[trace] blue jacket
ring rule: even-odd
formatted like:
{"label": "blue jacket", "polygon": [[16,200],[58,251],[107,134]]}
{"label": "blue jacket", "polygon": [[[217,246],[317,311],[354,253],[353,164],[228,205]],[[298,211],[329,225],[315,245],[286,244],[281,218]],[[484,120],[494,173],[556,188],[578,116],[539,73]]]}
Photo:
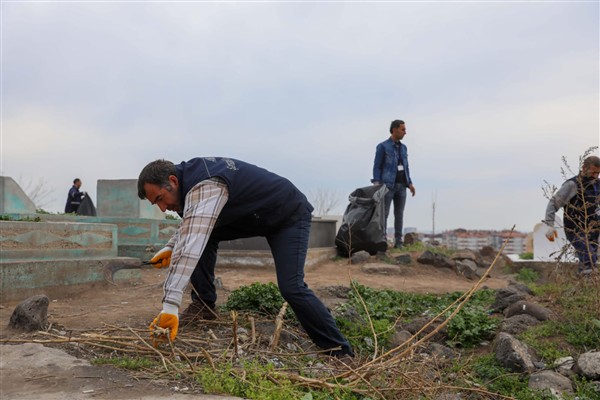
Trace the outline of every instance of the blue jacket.
{"label": "blue jacket", "polygon": [[68,196],[65,207],[65,213],[76,213],[81,203],[83,194],[74,184],[69,191]]}
{"label": "blue jacket", "polygon": [[183,209],[185,198],[190,189],[201,181],[215,177],[222,179],[228,185],[229,197],[227,202],[220,214],[215,228],[226,227],[247,233],[251,235],[260,235],[298,219],[301,215],[312,212],[313,208],[305,196],[287,179],[254,165],[235,159],[216,157],[193,158],[176,166],[177,177],[180,182],[180,193],[181,209]]}
{"label": "blue jacket", "polygon": [[[371,182],[376,182],[383,183],[391,189],[394,185],[396,181],[396,177],[398,170],[398,155],[391,137],[383,142],[379,143],[376,148],[373,170],[373,178]],[[411,185],[412,181],[410,176],[408,158],[407,146],[400,142],[400,156],[402,161],[407,184]]]}

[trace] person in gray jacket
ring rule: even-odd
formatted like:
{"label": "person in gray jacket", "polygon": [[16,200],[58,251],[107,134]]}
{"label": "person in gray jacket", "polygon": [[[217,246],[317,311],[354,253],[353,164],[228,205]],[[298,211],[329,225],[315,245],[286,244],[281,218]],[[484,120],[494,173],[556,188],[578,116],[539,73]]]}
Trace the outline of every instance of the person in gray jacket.
{"label": "person in gray jacket", "polygon": [[547,206],[544,222],[547,226],[546,236],[548,240],[553,241],[558,235],[554,227],[555,214],[560,208],[564,208],[563,221],[564,228],[567,239],[573,247],[580,262],[578,271],[579,275],[586,275],[597,269],[598,253],[598,246],[600,235],[600,182],[599,178],[600,172],[600,158],[596,156],[589,156],[583,161],[580,173],[564,182],[560,189],[552,196]]}

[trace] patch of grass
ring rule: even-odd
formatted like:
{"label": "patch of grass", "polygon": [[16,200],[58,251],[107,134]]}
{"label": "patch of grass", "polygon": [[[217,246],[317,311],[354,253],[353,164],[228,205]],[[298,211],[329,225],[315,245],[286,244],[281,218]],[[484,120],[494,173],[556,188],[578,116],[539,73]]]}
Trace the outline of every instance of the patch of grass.
{"label": "patch of grass", "polygon": [[519,254],[519,259],[526,260],[533,260],[534,258],[534,254],[531,252],[526,252]]}
{"label": "patch of grass", "polygon": [[112,365],[116,367],[130,370],[134,370],[149,369],[159,365],[156,361],[145,358],[116,357],[114,358],[97,358],[91,360],[91,364],[98,365]]}
{"label": "patch of grass", "polygon": [[0,220],[3,221],[7,221],[28,222],[41,222],[41,218],[36,216],[37,217],[31,217],[27,216],[23,217],[20,216],[14,217],[10,215],[9,215],[4,214],[0,215]]}
{"label": "patch of grass", "polygon": [[527,284],[536,282],[539,278],[539,274],[534,270],[530,268],[521,268],[518,272],[516,278],[519,281]]}
{"label": "patch of grass", "polygon": [[334,393],[329,393],[304,389],[295,384],[277,372],[271,364],[264,365],[256,361],[245,361],[240,368],[235,368],[229,363],[219,365],[214,368],[206,368],[196,371],[195,380],[202,386],[204,393],[217,394],[226,394],[254,400],[286,400],[290,399],[311,400],[325,400],[329,399],[352,400],[359,400],[360,398],[349,392],[337,389]]}
{"label": "patch of grass", "polygon": [[519,335],[519,339],[535,350],[538,356],[542,358],[545,362],[550,363],[561,357],[569,356],[570,352],[569,349],[558,341],[557,337],[560,332],[560,326],[561,324],[555,321],[546,321],[538,325],[533,326],[523,333]]}

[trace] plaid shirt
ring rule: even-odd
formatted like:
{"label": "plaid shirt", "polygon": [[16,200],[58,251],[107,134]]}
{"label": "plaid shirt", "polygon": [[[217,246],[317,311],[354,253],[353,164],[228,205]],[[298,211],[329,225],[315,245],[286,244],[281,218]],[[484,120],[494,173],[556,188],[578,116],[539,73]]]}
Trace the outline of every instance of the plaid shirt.
{"label": "plaid shirt", "polygon": [[228,200],[229,192],[226,184],[218,178],[212,178],[198,183],[186,194],[182,221],[177,231],[169,241],[167,245],[173,248],[170,267],[163,286],[164,290],[163,303],[168,303],[179,307],[182,301],[183,292],[203,252],[220,213]]}

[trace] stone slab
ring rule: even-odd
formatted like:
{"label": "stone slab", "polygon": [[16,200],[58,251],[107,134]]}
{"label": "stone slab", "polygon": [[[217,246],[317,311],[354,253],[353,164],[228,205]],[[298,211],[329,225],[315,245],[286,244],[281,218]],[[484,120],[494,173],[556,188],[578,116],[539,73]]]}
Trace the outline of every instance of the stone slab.
{"label": "stone slab", "polygon": [[[71,259],[37,260],[5,261],[0,262],[0,301],[23,300],[32,295],[43,293],[49,296],[55,294],[63,296],[66,292],[76,290],[78,286],[85,285],[88,289],[90,284],[109,284],[104,280],[103,271],[105,266],[110,262],[121,261],[131,263],[139,262],[139,259],[120,257],[111,258],[89,258],[78,260]],[[114,276],[115,282],[141,279],[140,269],[124,269],[117,272]]]}
{"label": "stone slab", "polygon": [[4,214],[13,213],[36,213],[36,206],[18,184],[12,178],[4,176],[0,176],[0,213]]}
{"label": "stone slab", "polygon": [[[217,263],[217,267],[239,268],[248,267],[256,267],[275,268],[274,261],[270,250],[232,250],[220,249],[218,252]],[[308,248],[307,257],[305,263],[305,270],[309,269],[313,266],[330,259],[336,256],[337,252],[336,247],[329,247],[325,248]]]}
{"label": "stone slab", "polygon": [[110,224],[82,223],[72,222],[37,222],[15,221],[0,221],[0,242],[1,260],[40,260],[63,259],[79,259],[87,257],[117,257],[117,226]]}
{"label": "stone slab", "polygon": [[122,179],[118,180],[97,180],[97,215],[103,217],[143,218],[158,219],[164,219],[165,215],[158,207],[145,200],[138,199],[137,190],[137,179]]}

